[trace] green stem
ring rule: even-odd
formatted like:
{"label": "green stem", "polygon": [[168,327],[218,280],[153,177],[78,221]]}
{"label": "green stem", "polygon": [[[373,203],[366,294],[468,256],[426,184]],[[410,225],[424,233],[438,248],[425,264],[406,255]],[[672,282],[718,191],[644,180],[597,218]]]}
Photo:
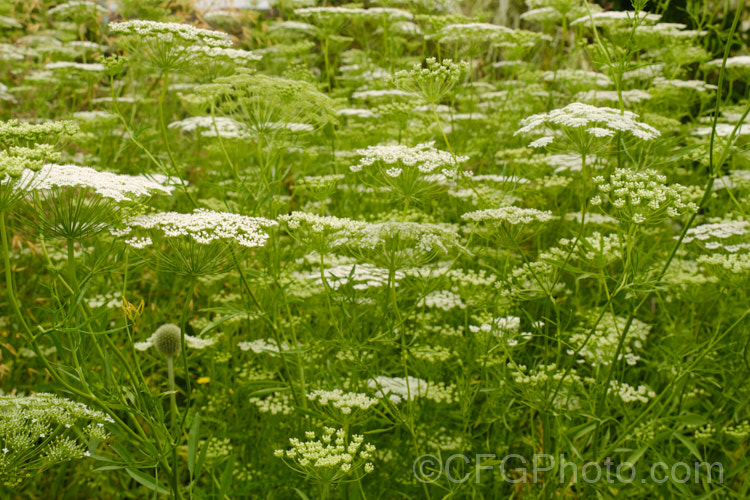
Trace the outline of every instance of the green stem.
{"label": "green stem", "polygon": [[186,397],[185,410],[183,414],[180,427],[184,426],[191,404],[191,385],[187,355],[187,348],[185,340],[188,313],[195,289],[195,279],[191,277],[186,297],[181,314],[179,322],[181,339],[180,338],[181,354],[185,375],[185,389]]}
{"label": "green stem", "polygon": [[199,206],[187,189],[187,185],[180,172],[169,143],[164,105],[167,96],[169,77],[169,72],[165,70],[163,77],[162,88],[159,96],[158,105],[159,121],[161,133],[169,159],[176,177],[179,179],[181,186],[189,199],[194,206]]}
{"label": "green stem", "polygon": [[329,36],[325,36],[323,48],[325,69],[326,75],[326,84],[329,91],[332,89],[332,85],[331,70],[329,58]]}
{"label": "green stem", "polygon": [[167,358],[167,365],[170,396],[170,421],[172,429],[177,437],[177,421],[178,411],[176,401],[176,388],[173,361],[174,357],[170,355]]}
{"label": "green stem", "polygon": [[174,374],[173,357],[171,355],[167,357],[167,363],[170,397],[170,429],[173,434],[174,443],[172,445],[172,491],[175,498],[181,498],[179,486],[179,477],[178,473],[179,467],[178,447],[180,443],[180,437],[181,433],[177,423],[178,413],[176,398],[176,387]]}
{"label": "green stem", "polygon": [[77,266],[75,256],[75,248],[73,239],[68,239],[66,243],[67,243],[67,251],[68,269],[71,289],[73,290],[74,300],[77,299],[78,292],[77,271]]}

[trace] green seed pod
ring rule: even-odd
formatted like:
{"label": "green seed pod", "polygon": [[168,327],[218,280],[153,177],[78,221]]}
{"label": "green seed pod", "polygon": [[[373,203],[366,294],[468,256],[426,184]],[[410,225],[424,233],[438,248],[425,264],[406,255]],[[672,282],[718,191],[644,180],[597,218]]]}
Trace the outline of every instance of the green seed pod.
{"label": "green seed pod", "polygon": [[155,331],[153,338],[153,344],[157,351],[167,356],[175,356],[180,353],[181,347],[181,330],[176,324],[164,324]]}

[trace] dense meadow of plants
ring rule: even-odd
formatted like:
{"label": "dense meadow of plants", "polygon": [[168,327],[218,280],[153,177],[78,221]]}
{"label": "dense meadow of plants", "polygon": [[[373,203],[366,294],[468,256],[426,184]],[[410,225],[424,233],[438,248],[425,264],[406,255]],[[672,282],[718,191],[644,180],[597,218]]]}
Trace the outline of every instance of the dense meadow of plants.
{"label": "dense meadow of plants", "polygon": [[269,10],[196,10],[189,1],[122,0],[113,5],[88,1],[0,0],[0,497],[4,499],[173,499],[670,498],[749,498],[750,413],[750,117],[750,9],[741,1],[645,2],[617,6],[574,0],[526,0],[513,27],[500,26],[495,6],[440,0],[399,0],[330,6],[307,0],[279,1]]}

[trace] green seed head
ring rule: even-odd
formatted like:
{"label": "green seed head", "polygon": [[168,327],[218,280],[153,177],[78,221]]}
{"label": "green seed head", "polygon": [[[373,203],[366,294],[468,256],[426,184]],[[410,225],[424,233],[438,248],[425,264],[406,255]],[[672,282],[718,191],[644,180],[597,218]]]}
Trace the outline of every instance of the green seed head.
{"label": "green seed head", "polygon": [[181,347],[181,330],[176,324],[164,324],[155,331],[153,339],[153,344],[157,351],[167,356],[174,356],[180,353]]}

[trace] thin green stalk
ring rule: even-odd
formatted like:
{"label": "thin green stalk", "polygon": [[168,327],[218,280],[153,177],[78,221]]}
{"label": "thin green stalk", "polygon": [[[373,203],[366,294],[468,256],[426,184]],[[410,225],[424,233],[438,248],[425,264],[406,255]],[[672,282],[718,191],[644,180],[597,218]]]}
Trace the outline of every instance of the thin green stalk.
{"label": "thin green stalk", "polygon": [[159,96],[158,105],[159,121],[161,133],[169,159],[175,175],[179,180],[182,188],[191,202],[195,207],[199,206],[188,190],[187,185],[182,176],[171,149],[168,136],[167,129],[164,105],[167,95],[169,79],[169,72],[165,71],[163,75],[162,88]]}
{"label": "thin green stalk", "polygon": [[[179,487],[179,482],[178,471],[179,465],[178,448],[180,441],[180,437],[181,433],[177,423],[178,413],[176,398],[176,387],[174,374],[173,359],[174,357],[170,355],[167,359],[168,376],[170,396],[170,429],[173,434],[174,442],[172,446],[172,462],[173,466],[172,481],[172,493],[175,498],[181,498],[181,493]],[[183,347],[182,351],[186,350]]]}
{"label": "thin green stalk", "polygon": [[188,313],[195,289],[196,284],[195,279],[191,277],[185,301],[182,310],[179,322],[181,339],[180,338],[181,354],[185,376],[185,391],[186,397],[185,408],[181,422],[180,427],[184,426],[191,404],[191,384],[188,360],[187,357],[187,348],[185,339]]}

